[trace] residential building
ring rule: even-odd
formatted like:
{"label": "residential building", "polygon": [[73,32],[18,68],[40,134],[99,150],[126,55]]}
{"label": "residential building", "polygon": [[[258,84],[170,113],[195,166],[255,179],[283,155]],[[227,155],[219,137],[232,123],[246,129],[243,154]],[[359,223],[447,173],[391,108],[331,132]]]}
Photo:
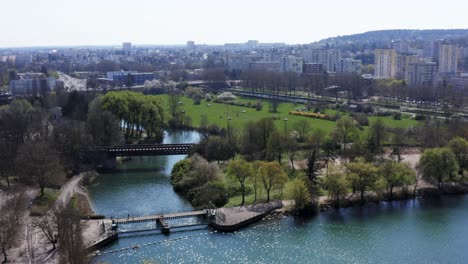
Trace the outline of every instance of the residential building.
{"label": "residential building", "polygon": [[[119,86],[126,85],[130,83],[133,85],[143,85],[145,81],[150,81],[155,79],[155,77],[154,73],[139,73],[135,71],[115,71],[113,72],[107,72],[107,80],[112,80],[115,84]],[[131,78],[131,80],[128,79]]]}
{"label": "residential building", "polygon": [[375,58],[374,77],[378,79],[391,78],[395,78],[397,70],[397,55],[396,50],[392,49],[375,49]]}
{"label": "residential building", "polygon": [[280,71],[285,72],[294,72],[300,75],[303,71],[303,57],[287,56],[286,57],[282,57],[279,62],[279,67]]}
{"label": "residential building", "polygon": [[128,56],[131,55],[131,48],[132,46],[130,42],[125,42],[122,44],[122,48],[123,54]]}
{"label": "residential building", "polygon": [[304,63],[303,68],[303,73],[306,74],[320,74],[324,73],[323,65],[319,63]]}
{"label": "residential building", "polygon": [[46,78],[29,78],[25,79],[13,80],[10,83],[10,90],[13,95],[36,95],[42,93],[48,93],[57,89],[64,86],[63,80],[62,82],[52,77]]}
{"label": "residential building", "polygon": [[186,49],[190,51],[194,51],[195,49],[195,42],[193,41],[187,41],[186,45]]}
{"label": "residential building", "polygon": [[336,72],[336,67],[338,63],[341,58],[341,52],[340,50],[330,49],[312,49],[310,50],[305,50],[302,55],[306,63],[317,63],[322,64],[325,70],[329,72]]}
{"label": "residential building", "polygon": [[405,75],[405,80],[407,85],[411,87],[433,86],[436,78],[437,70],[437,63],[420,60],[419,62],[410,63],[406,66]]}
{"label": "residential building", "polygon": [[406,53],[398,53],[397,56],[397,63],[396,78],[401,79],[405,79],[406,73],[406,69],[409,64],[419,63],[419,58],[417,55]]}
{"label": "residential building", "polygon": [[350,58],[346,58],[344,59],[340,59],[337,64],[336,67],[336,72],[339,73],[355,73],[360,74],[362,70],[362,61],[360,60],[355,60]]}
{"label": "residential building", "polygon": [[458,55],[459,53],[458,48],[456,45],[446,44],[441,44],[439,50],[439,63],[438,72],[442,74],[455,74],[457,73]]}
{"label": "residential building", "polygon": [[249,49],[256,49],[258,47],[259,43],[259,41],[257,40],[248,40],[246,44]]}

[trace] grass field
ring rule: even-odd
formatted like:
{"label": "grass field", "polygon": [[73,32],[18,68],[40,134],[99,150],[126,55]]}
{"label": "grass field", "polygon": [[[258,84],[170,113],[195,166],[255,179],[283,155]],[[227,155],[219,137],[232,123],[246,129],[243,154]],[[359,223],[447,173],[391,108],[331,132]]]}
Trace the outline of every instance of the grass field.
{"label": "grass field", "polygon": [[[245,124],[250,121],[254,121],[266,117],[274,117],[277,128],[283,130],[283,129],[292,130],[296,121],[303,119],[308,120],[313,130],[319,128],[328,133],[332,132],[337,122],[331,121],[299,116],[289,115],[288,112],[295,109],[299,106],[292,103],[281,103],[277,113],[269,113],[269,102],[261,100],[263,107],[261,111],[258,111],[254,108],[216,103],[203,100],[200,105],[195,105],[191,99],[187,97],[181,97],[180,102],[182,102],[179,109],[191,117],[193,127],[199,127],[203,115],[206,115],[209,124],[215,124],[226,129],[228,121],[233,128],[243,129]],[[402,127],[415,126],[419,122],[404,116],[399,120],[395,120],[391,117],[370,117],[369,120],[371,123],[380,118],[390,127]],[[241,102],[251,102],[253,105],[256,101],[255,99],[237,98],[236,101]],[[337,111],[332,109],[328,109],[324,112],[329,115],[334,115]],[[161,95],[164,102],[168,102],[168,95]],[[289,121],[283,121],[285,117]],[[227,119],[231,116],[231,120]]]}

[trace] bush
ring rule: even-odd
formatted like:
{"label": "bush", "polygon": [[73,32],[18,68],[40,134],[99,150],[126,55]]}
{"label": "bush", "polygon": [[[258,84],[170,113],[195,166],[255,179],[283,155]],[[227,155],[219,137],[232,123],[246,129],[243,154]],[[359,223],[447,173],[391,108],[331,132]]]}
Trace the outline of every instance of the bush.
{"label": "bush", "polygon": [[221,182],[209,182],[204,185],[193,190],[192,189],[193,195],[192,205],[198,208],[205,208],[210,207],[210,202],[214,204],[217,207],[222,207],[227,203],[228,199],[226,195],[226,190],[224,186]]}
{"label": "bush", "polygon": [[415,116],[415,120],[420,121],[426,120],[424,119],[426,118],[425,115],[419,114],[418,114]]}
{"label": "bush", "polygon": [[352,113],[351,116],[353,119],[357,121],[360,126],[367,126],[369,125],[369,121],[367,115],[362,113]]}
{"label": "bush", "polygon": [[217,96],[217,100],[218,99],[226,101],[231,100],[235,100],[236,98],[236,96],[230,92],[225,92],[221,93],[221,94]]}
{"label": "bush", "polygon": [[306,117],[315,118],[326,120],[330,120],[329,116],[325,115],[326,114],[315,113],[307,112],[289,111],[289,114],[292,115],[302,116]]}
{"label": "bush", "polygon": [[393,115],[393,119],[396,120],[401,120],[401,113],[396,113]]}
{"label": "bush", "polygon": [[262,101],[257,100],[255,104],[255,107],[256,111],[261,111],[263,106],[261,102]]}

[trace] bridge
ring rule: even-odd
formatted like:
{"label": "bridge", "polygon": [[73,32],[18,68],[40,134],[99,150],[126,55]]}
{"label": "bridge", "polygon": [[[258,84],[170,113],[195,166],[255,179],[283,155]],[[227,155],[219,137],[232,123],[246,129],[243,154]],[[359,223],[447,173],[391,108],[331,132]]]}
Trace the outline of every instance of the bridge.
{"label": "bridge", "polygon": [[177,155],[184,155],[189,154],[191,147],[195,144],[137,144],[133,145],[107,146],[96,147],[91,150],[96,156],[98,163],[102,168],[107,169],[112,169],[116,167],[116,157],[121,156],[154,156]]}

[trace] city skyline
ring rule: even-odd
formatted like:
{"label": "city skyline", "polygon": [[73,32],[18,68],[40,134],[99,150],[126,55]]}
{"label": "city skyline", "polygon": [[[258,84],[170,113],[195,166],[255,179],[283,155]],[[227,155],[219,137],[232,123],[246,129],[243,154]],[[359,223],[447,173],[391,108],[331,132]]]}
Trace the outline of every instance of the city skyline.
{"label": "city skyline", "polygon": [[394,29],[444,29],[467,28],[468,18],[462,13],[468,8],[468,4],[453,0],[441,1],[410,1],[396,0],[384,6],[381,0],[378,6],[375,1],[363,0],[359,4],[342,1],[331,3],[313,3],[309,1],[297,0],[288,1],[288,5],[281,1],[261,1],[250,2],[243,0],[237,1],[235,5],[225,5],[213,0],[195,1],[180,0],[160,2],[137,0],[131,3],[107,0],[99,1],[84,0],[79,2],[65,3],[58,0],[33,1],[29,0],[19,0],[2,4],[3,14],[0,18],[0,23],[8,26],[0,28],[0,47],[73,46],[98,46],[119,45],[123,42],[130,41],[135,45],[184,45],[187,40],[192,40],[199,44],[217,45],[227,43],[241,43],[253,38],[262,42],[284,42],[288,44],[308,44],[325,38],[377,30]]}

